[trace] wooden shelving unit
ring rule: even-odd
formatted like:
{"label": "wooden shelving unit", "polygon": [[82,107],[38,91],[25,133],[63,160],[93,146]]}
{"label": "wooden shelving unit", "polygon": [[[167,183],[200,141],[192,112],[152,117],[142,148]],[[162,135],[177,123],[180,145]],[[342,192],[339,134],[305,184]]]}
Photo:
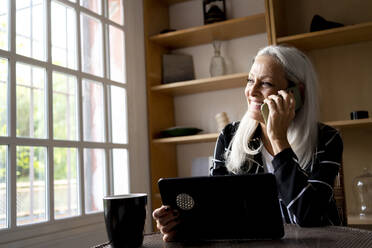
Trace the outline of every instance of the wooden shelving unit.
{"label": "wooden shelving unit", "polygon": [[150,41],[169,49],[174,49],[200,45],[210,43],[214,40],[229,40],[255,34],[266,32],[265,13],[255,15],[233,19],[197,27],[161,34],[155,35],[150,38]]}
{"label": "wooden shelving unit", "polygon": [[173,96],[191,94],[210,91],[220,90],[233,88],[244,87],[246,84],[246,80],[248,76],[248,73],[239,73],[235,74],[227,75],[217,77],[207,78],[188,81],[179,82],[160,85],[152,87],[150,91],[169,95]]}
{"label": "wooden shelving unit", "polygon": [[320,31],[302,34],[280,37],[277,38],[277,44],[290,44],[304,50],[318,49],[336,46],[350,44],[358,42],[367,41],[372,41],[372,22],[368,22],[366,23],[356,24],[354,25]]}
{"label": "wooden shelving unit", "polygon": [[[365,41],[372,41],[372,22],[367,20],[351,26],[309,33],[291,32],[286,30],[288,25],[286,13],[290,11],[294,12],[299,4],[314,6],[317,2],[307,1],[297,2],[293,0],[265,0],[266,12],[259,14],[212,24],[180,30],[163,34],[158,34],[163,30],[169,28],[169,5],[189,1],[187,0],[144,0],[144,24],[146,44],[146,67],[149,131],[152,207],[156,208],[161,204],[157,184],[158,179],[162,177],[176,177],[178,173],[177,166],[176,145],[205,142],[215,142],[219,134],[213,133],[159,139],[155,138],[161,130],[175,125],[174,96],[192,94],[203,92],[222,90],[245,86],[247,73],[239,73],[219,77],[199,79],[161,85],[162,65],[162,55],[170,52],[174,49],[200,45],[210,43],[214,40],[229,40],[250,35],[254,35],[268,31],[268,40],[270,44],[290,44],[304,50],[310,50],[345,45]],[[359,92],[351,92],[343,84],[354,83],[337,77],[337,85],[333,84],[334,78],[321,84],[327,83],[327,89],[331,90],[330,94],[327,93],[328,99],[341,101],[337,110],[333,107],[326,112],[336,119],[340,116],[346,116],[343,112],[350,104],[337,98],[338,94],[346,92],[353,95],[347,99],[359,99],[366,96],[365,92],[361,92],[364,88],[369,89],[365,83],[360,87],[355,87]],[[349,120],[333,121],[325,123],[341,130],[363,129],[372,127],[372,119],[364,119],[360,120]],[[356,160],[358,164],[364,164],[363,159],[352,154],[350,161]],[[349,217],[349,224],[367,224],[362,221]],[[333,69],[332,73],[343,75],[347,73],[341,68]],[[330,70],[327,65],[322,64],[326,75]],[[343,146],[356,145],[354,141],[349,141]],[[351,171],[346,169],[343,174],[345,179]],[[340,0],[344,6],[348,4],[346,0]],[[303,8],[308,15],[308,8]],[[303,18],[301,14],[295,18]],[[337,112],[338,116],[331,112]]]}

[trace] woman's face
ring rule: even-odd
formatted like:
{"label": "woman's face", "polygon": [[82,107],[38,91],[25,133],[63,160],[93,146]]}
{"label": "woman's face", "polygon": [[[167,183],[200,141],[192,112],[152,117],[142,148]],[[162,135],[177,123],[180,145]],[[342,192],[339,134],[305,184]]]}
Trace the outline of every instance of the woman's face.
{"label": "woman's face", "polygon": [[289,86],[285,76],[284,68],[275,59],[268,55],[262,55],[255,58],[254,64],[253,64],[249,73],[247,84],[245,90],[245,95],[247,99],[248,107],[248,113],[251,118],[257,121],[263,123],[264,121],[260,109],[264,99],[273,94],[277,94],[279,90],[285,89]]}

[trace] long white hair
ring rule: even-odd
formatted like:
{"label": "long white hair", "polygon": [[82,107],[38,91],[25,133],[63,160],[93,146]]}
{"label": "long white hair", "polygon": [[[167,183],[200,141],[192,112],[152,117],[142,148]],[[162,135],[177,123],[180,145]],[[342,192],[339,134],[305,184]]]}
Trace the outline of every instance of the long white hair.
{"label": "long white hair", "polygon": [[[314,153],[317,142],[318,130],[317,126],[318,120],[318,107],[317,86],[318,80],[312,64],[306,55],[294,47],[282,46],[267,46],[258,51],[256,57],[263,55],[268,55],[272,57],[283,66],[285,73],[286,79],[295,83],[303,83],[305,87],[304,93],[303,106],[297,111],[294,119],[288,129],[287,136],[290,145],[297,156],[301,167],[304,168],[311,160]],[[247,161],[250,168],[253,162],[253,155],[258,154],[261,150],[263,145],[262,141],[259,147],[255,149],[248,146],[249,142],[254,134],[259,124],[256,120],[251,119],[246,111],[234,136],[225,154],[227,169],[234,173],[239,173],[242,165]]]}

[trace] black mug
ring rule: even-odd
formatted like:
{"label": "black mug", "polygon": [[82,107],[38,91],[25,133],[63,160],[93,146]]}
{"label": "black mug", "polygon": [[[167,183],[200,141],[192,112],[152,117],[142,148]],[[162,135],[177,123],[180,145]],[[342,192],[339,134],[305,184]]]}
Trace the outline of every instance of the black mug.
{"label": "black mug", "polygon": [[128,195],[106,196],[103,198],[104,208],[104,215],[108,237],[111,244],[114,248],[130,248],[139,247],[142,245],[144,232],[144,227],[146,216],[147,194],[126,194]]}

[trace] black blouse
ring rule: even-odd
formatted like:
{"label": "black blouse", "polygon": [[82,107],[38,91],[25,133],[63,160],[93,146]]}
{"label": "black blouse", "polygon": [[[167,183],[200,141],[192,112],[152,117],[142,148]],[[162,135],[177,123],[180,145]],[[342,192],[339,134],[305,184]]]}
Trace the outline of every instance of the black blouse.
{"label": "black blouse", "polygon": [[[272,161],[275,176],[278,184],[279,198],[281,204],[283,219],[288,223],[293,223],[303,226],[341,225],[341,220],[335,202],[333,188],[334,182],[340,168],[342,159],[343,143],[338,131],[329,126],[319,123],[318,128],[318,142],[315,153],[310,163],[303,170],[299,165],[297,157],[291,148],[288,148],[275,155]],[[226,126],[222,131],[216,143],[213,165],[210,169],[210,175],[227,175],[232,173],[228,171],[225,165],[225,153],[239,125],[239,122],[235,122]],[[240,174],[259,173],[264,173],[264,170],[261,153],[253,156],[254,161],[249,167],[247,162],[240,167]],[[260,143],[261,128],[258,127],[249,145],[253,147],[258,147]]]}

